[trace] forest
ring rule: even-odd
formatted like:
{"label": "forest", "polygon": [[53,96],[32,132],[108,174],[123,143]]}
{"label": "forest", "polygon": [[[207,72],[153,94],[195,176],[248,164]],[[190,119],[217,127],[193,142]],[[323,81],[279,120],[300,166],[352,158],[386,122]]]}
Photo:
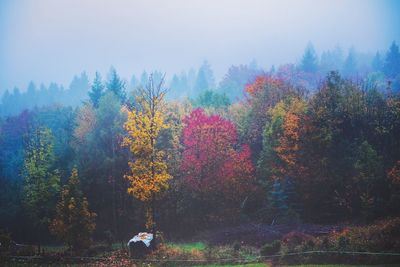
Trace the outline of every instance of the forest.
{"label": "forest", "polygon": [[[134,74],[128,82],[113,68],[103,77],[98,71],[91,80],[85,72],[74,77],[68,89],[53,82],[47,86],[30,83],[26,90],[5,91],[1,98],[0,113],[0,224],[2,238],[25,244],[41,246],[63,244],[71,251],[84,251],[96,244],[124,244],[136,233],[147,230],[166,240],[189,240],[206,231],[258,224],[271,226],[290,225],[346,225],[347,232],[335,232],[340,242],[348,241],[353,249],[372,251],[400,251],[399,235],[400,223],[400,102],[400,54],[398,45],[394,40],[386,50],[373,55],[358,53],[353,47],[346,53],[339,47],[317,54],[311,42],[306,47],[299,63],[283,64],[265,71],[254,61],[246,65],[232,65],[217,85],[210,63],[206,61],[198,68],[170,76],[159,71],[143,72],[138,80]],[[381,237],[371,234],[370,241],[376,246],[372,249],[360,246],[353,233],[372,233],[375,224],[386,230]]]}

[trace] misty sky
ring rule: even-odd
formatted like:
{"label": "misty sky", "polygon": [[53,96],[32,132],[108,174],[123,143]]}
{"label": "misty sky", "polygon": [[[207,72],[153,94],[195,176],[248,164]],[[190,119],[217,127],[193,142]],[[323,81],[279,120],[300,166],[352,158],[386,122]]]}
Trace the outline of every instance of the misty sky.
{"label": "misty sky", "polygon": [[0,0],[0,92],[17,86],[24,90],[31,79],[38,84],[53,81],[68,86],[73,76],[85,70],[92,80],[94,71],[99,70],[105,76],[112,64],[124,78],[130,79],[133,73],[138,76],[144,69],[149,70],[157,69],[167,73],[167,77],[191,67],[198,68],[205,58],[210,62],[218,80],[231,64],[249,63],[254,58],[261,67],[268,69],[274,64],[298,61],[307,43],[311,40],[318,53],[322,50],[330,49],[339,44],[346,50],[353,44],[358,51],[374,53],[377,49],[385,51],[393,40],[400,42],[400,1],[370,0],[320,0],[316,1],[302,0],[271,1],[263,0],[201,0],[138,1],[130,0]]}

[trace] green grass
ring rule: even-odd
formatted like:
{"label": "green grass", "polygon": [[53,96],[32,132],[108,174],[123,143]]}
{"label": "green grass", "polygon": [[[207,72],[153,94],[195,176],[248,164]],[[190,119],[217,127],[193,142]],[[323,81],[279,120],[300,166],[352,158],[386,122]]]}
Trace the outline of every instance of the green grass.
{"label": "green grass", "polygon": [[167,243],[167,247],[168,246],[172,248],[176,248],[181,250],[185,252],[189,252],[195,249],[200,251],[205,249],[206,247],[206,245],[202,242],[194,242],[192,243]]}
{"label": "green grass", "polygon": [[248,264],[238,264],[230,265],[232,264],[224,265],[204,265],[192,266],[195,267],[221,267],[219,266],[228,267],[238,267],[242,266],[247,267],[263,267],[270,266],[264,263],[250,263]]}
{"label": "green grass", "polygon": [[394,267],[399,265],[390,264],[386,265],[359,265],[337,264],[328,264],[324,265],[287,265],[287,267]]}
{"label": "green grass", "polygon": [[[166,243],[166,247],[173,249],[175,254],[172,258],[186,253],[186,257],[192,253],[195,253],[195,256],[206,257],[211,257],[211,261],[212,263],[214,258],[217,263],[219,259],[236,258],[244,259],[249,262],[256,261],[258,253],[258,250],[252,247],[243,246],[236,253],[231,246],[218,246],[208,247],[204,242],[178,243]],[[308,264],[306,265],[284,265],[288,267],[315,267],[319,266],[324,267],[394,267],[400,265],[362,265],[336,264],[316,265]],[[31,263],[9,262],[4,266],[16,267],[23,266],[70,266],[79,267],[87,266],[87,264],[63,264],[35,265]],[[236,267],[240,266],[247,267],[263,267],[270,266],[267,261],[266,263],[230,264],[217,264],[195,265],[205,267],[219,266],[230,267],[228,266]],[[65,250],[66,246],[43,246],[46,252],[51,253],[61,252]],[[103,256],[105,257],[111,253],[111,251],[120,250],[125,244],[113,243],[110,251],[100,253],[96,256]],[[151,263],[145,266],[153,266]]]}
{"label": "green grass", "polygon": [[[286,265],[286,267],[394,267],[399,265],[348,265],[332,264],[329,264],[325,265]],[[264,263],[254,263],[252,264],[243,264],[223,265],[200,265],[196,267],[216,267],[220,266],[227,267],[237,267],[241,266],[248,267],[261,267],[270,266]]]}
{"label": "green grass", "polygon": [[[44,245],[46,246],[42,246],[42,250],[43,248],[46,253],[57,253],[62,252],[68,249],[67,248],[67,247],[63,245]],[[34,248],[37,249],[37,247]]]}

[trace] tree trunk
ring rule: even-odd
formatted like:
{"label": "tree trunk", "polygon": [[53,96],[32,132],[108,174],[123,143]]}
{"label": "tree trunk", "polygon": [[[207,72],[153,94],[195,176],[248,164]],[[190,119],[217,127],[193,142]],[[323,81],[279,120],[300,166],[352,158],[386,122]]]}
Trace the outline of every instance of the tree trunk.
{"label": "tree trunk", "polygon": [[151,205],[152,206],[151,210],[152,208],[153,227],[152,231],[153,235],[153,243],[152,245],[153,249],[157,248],[157,226],[155,220],[155,200],[153,197]]}
{"label": "tree trunk", "polygon": [[116,195],[115,169],[115,162],[116,158],[115,153],[115,148],[114,137],[112,137],[112,155],[113,159],[112,166],[112,173],[111,177],[112,181],[112,214],[113,220],[112,225],[113,223],[113,229],[114,235],[116,239],[119,239],[118,227],[117,226],[116,201]]}
{"label": "tree trunk", "polygon": [[152,200],[146,203],[146,227],[147,231],[153,234],[153,239],[151,243],[151,247],[154,248],[156,247],[156,234],[157,228],[156,230],[155,215],[154,209],[155,203],[154,205],[154,200]]}

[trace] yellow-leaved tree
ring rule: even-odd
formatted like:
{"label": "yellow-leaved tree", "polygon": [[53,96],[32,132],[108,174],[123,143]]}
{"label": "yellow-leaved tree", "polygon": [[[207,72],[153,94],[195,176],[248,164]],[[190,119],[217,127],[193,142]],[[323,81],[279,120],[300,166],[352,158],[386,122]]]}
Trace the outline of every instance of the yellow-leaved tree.
{"label": "yellow-leaved tree", "polygon": [[155,212],[154,207],[154,203],[157,196],[164,190],[168,188],[168,182],[172,177],[168,172],[165,154],[157,145],[157,140],[161,130],[169,127],[164,121],[165,108],[164,101],[166,90],[162,88],[164,79],[155,84],[151,74],[146,88],[139,88],[134,107],[130,109],[127,108],[128,118],[124,126],[128,134],[123,141],[123,145],[128,147],[133,155],[132,160],[128,162],[131,171],[124,176],[131,183],[127,192],[145,203],[146,211],[146,228],[156,234],[154,216]]}

